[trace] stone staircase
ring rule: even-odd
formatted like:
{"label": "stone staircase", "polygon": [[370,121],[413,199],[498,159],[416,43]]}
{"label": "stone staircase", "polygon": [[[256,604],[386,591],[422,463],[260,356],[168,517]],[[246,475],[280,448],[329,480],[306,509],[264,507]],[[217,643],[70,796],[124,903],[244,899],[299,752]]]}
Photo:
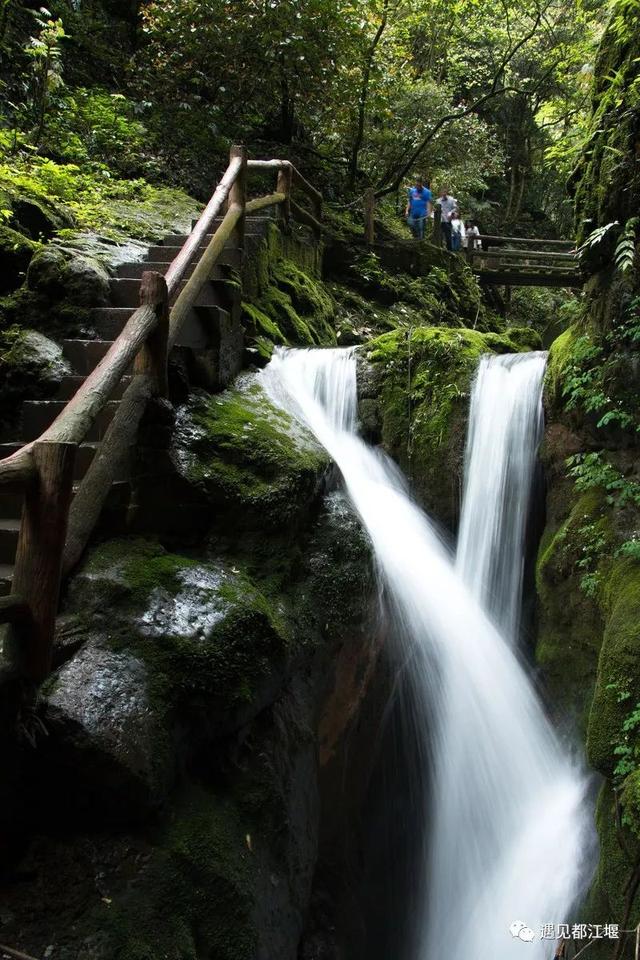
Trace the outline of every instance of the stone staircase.
{"label": "stone staircase", "polygon": [[[170,234],[159,244],[149,247],[146,259],[119,265],[111,282],[111,305],[91,310],[91,325],[96,335],[94,339],[70,339],[62,341],[61,346],[72,372],[63,378],[55,397],[49,400],[25,401],[22,406],[20,439],[0,443],[0,459],[9,456],[29,441],[37,439],[55,419],[89,374],[104,356],[139,304],[140,279],[144,271],[151,270],[164,274],[186,240],[188,235]],[[223,340],[235,337],[237,357],[241,355],[240,292],[238,284],[229,281],[241,277],[243,260],[261,240],[270,221],[268,217],[247,217],[245,224],[245,250],[227,246],[214,270],[213,276],[204,286],[182,329],[177,346],[198,353],[219,353],[223,348]],[[1,492],[0,497],[0,597],[10,592],[22,507],[22,496]],[[111,401],[101,413],[78,451],[75,468],[75,489],[84,476],[117,409],[123,393],[131,381],[131,376],[124,376]],[[124,512],[128,503],[130,490],[129,476],[123,475],[113,486],[105,509]],[[195,256],[175,299],[199,261]],[[203,252],[214,234],[209,234],[198,249]],[[224,386],[224,381],[216,383],[214,376],[213,388]],[[221,221],[220,217],[215,223],[216,229]]]}

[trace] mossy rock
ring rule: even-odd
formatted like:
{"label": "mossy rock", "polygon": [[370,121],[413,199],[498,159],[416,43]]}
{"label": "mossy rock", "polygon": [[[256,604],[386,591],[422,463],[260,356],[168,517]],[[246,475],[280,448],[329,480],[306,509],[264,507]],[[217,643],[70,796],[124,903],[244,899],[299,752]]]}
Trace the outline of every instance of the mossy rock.
{"label": "mossy rock", "polygon": [[280,610],[239,570],[219,563],[205,562],[165,551],[158,543],[140,539],[109,541],[92,552],[71,585],[66,609],[67,629],[72,626],[117,652],[131,653],[145,665],[149,675],[150,696],[156,707],[170,718],[179,715],[192,729],[193,740],[223,736],[252,716],[275,696],[289,645],[289,633]]}
{"label": "mossy rock", "polygon": [[303,346],[335,346],[336,338],[333,322],[335,307],[333,301],[320,280],[309,275],[291,260],[278,258],[268,266],[268,282],[261,285],[261,293],[252,301],[247,301],[243,304],[244,320],[250,341],[258,344],[260,352],[264,352],[263,342]]}
{"label": "mossy rock", "polygon": [[556,409],[562,406],[565,378],[572,360],[576,344],[585,333],[577,326],[572,324],[555,339],[550,347],[545,377],[545,395],[550,405]]}
{"label": "mossy rock", "polygon": [[0,225],[0,294],[5,294],[19,286],[24,280],[28,266],[33,256],[39,248],[39,244],[26,237],[21,233],[6,226]]}
{"label": "mossy rock", "polygon": [[640,175],[637,162],[638,112],[640,97],[637,81],[637,61],[640,54],[640,17],[636,3],[620,4],[613,14],[601,42],[595,66],[590,127],[591,133],[571,182],[574,191],[579,243],[595,228],[617,220],[622,224],[637,213],[640,203]]}
{"label": "mossy rock", "polygon": [[505,336],[466,329],[421,327],[413,330],[400,329],[384,334],[371,342],[365,355],[373,370],[363,398],[376,402],[382,444],[408,476],[414,491],[429,512],[451,529],[455,527],[458,515],[468,408],[471,385],[480,358],[483,354],[518,352],[518,346]]}
{"label": "mossy rock", "polygon": [[[639,846],[638,841],[619,822],[619,807],[610,784],[606,782],[601,788],[597,803],[595,821],[600,849],[599,860],[592,886],[582,912],[584,921],[593,924],[621,923],[626,914],[628,887],[635,872]],[[609,940],[595,940],[589,952],[598,960],[610,960],[612,947]],[[625,928],[634,929],[640,921],[640,908],[635,898]],[[632,953],[624,951],[623,957],[631,957]],[[628,941],[627,950],[631,949]]]}
{"label": "mossy rock", "polygon": [[157,960],[162,957],[178,960],[198,960],[205,955],[220,960],[254,960],[258,934],[252,914],[256,898],[253,857],[247,841],[248,829],[232,802],[204,788],[192,787],[175,802],[170,822],[155,837],[152,851],[145,858],[134,884],[107,903],[102,902],[84,922],[90,931],[100,931],[98,956],[110,960]]}
{"label": "mossy rock", "polygon": [[266,528],[282,530],[307,514],[320,489],[323,477],[329,465],[329,458],[307,431],[269,400],[256,377],[249,376],[241,379],[236,387],[217,395],[201,394],[193,396],[179,412],[172,454],[178,469],[187,482],[215,508],[219,525],[230,524],[237,530],[253,525],[254,529]]}
{"label": "mossy rock", "polygon": [[77,255],[54,244],[50,244],[41,250],[31,261],[27,276],[27,282],[30,290],[53,301],[65,300],[76,306],[85,307],[105,306],[109,301],[109,275],[103,266],[93,258]]}
{"label": "mossy rock", "polygon": [[603,624],[597,597],[585,592],[581,585],[585,571],[578,566],[584,555],[584,529],[588,527],[609,536],[608,519],[603,515],[604,497],[600,491],[589,491],[579,496],[574,495],[574,501],[565,520],[556,528],[548,526],[540,543],[536,568],[536,582],[539,614],[536,653],[536,661],[541,670],[552,713],[562,722],[584,734],[595,685]]}
{"label": "mossy rock", "polygon": [[70,369],[61,349],[56,343],[37,331],[23,328],[14,325],[0,332],[0,426],[7,426],[16,420],[22,401],[26,399],[42,399],[52,396],[64,376],[69,373]]}
{"label": "mossy rock", "polygon": [[612,564],[602,588],[603,608],[606,617],[598,668],[597,681],[589,718],[587,741],[587,753],[590,764],[605,776],[612,777],[617,758],[614,754],[614,747],[623,738],[623,723],[631,708],[640,701],[640,675],[637,667],[640,662],[640,564],[630,558],[617,558]]}
{"label": "mossy rock", "polygon": [[539,332],[531,327],[526,326],[524,327],[508,327],[505,332],[505,336],[512,342],[517,345],[520,350],[527,351],[538,351],[542,349],[542,339]]}

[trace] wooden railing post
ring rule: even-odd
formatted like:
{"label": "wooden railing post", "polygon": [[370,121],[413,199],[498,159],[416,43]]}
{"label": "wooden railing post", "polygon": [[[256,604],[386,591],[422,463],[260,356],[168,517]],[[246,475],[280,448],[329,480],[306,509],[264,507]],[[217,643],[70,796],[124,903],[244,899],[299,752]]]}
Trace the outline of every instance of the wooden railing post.
{"label": "wooden railing post", "polygon": [[168,396],[168,376],[167,372],[168,356],[169,315],[168,289],[164,276],[154,271],[145,271],[142,275],[140,290],[140,305],[150,305],[154,307],[157,317],[157,324],[137,356],[134,365],[134,372],[152,377],[155,390],[160,397]]}
{"label": "wooden railing post", "polygon": [[74,467],[77,448],[75,443],[51,441],[36,441],[33,446],[33,458],[37,472],[35,480],[26,488],[11,594],[28,597],[32,620],[32,633],[26,650],[17,651],[20,666],[32,682],[41,683],[51,671],[55,622],[59,599],[62,561],[73,482]]}
{"label": "wooden railing post", "polygon": [[364,198],[364,239],[367,244],[373,244],[375,240],[374,215],[375,211],[375,193],[373,188],[369,188],[365,191]]}
{"label": "wooden railing post", "polygon": [[242,165],[234,183],[230,189],[228,201],[228,208],[235,204],[240,208],[241,214],[233,234],[236,245],[239,249],[244,249],[245,233],[245,221],[247,190],[247,161],[248,157],[246,147],[242,145],[233,145],[230,150],[230,162],[239,157]]}
{"label": "wooden railing post", "polygon": [[435,245],[440,246],[442,245],[442,209],[439,204],[435,204],[434,209],[433,224],[432,241]]}
{"label": "wooden railing post", "polygon": [[291,196],[292,190],[293,170],[291,165],[287,163],[278,171],[276,192],[284,194],[285,198],[284,202],[278,206],[278,218],[284,226],[288,226],[291,218]]}

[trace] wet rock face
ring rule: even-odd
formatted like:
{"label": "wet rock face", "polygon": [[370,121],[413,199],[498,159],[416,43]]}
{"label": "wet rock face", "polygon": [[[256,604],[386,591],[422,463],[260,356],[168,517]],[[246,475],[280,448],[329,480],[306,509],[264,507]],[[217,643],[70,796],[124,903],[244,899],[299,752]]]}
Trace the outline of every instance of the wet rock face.
{"label": "wet rock face", "polygon": [[9,424],[17,417],[22,399],[44,399],[53,395],[62,378],[70,372],[70,368],[57,344],[38,331],[15,327],[0,332],[0,428]]}
{"label": "wet rock face", "polygon": [[52,725],[53,737],[48,759],[58,772],[58,783],[64,778],[69,798],[82,819],[99,818],[106,822],[129,822],[160,805],[172,776],[174,759],[167,749],[167,732],[165,718],[151,698],[148,670],[142,661],[128,653],[117,653],[91,642],[59,671],[47,700],[46,723]]}

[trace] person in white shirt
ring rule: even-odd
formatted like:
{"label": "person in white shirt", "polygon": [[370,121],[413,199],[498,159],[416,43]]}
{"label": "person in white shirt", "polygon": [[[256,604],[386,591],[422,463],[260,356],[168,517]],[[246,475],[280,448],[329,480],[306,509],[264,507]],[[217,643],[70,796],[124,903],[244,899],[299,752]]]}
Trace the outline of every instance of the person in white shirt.
{"label": "person in white shirt", "polygon": [[464,247],[472,251],[480,249],[480,232],[477,224],[473,221],[467,221],[465,225],[466,232],[466,236],[463,242]]}
{"label": "person in white shirt", "polygon": [[452,214],[457,207],[457,200],[449,194],[448,187],[443,187],[436,203],[440,206],[441,212],[441,227],[446,246],[448,250],[452,250],[451,226],[450,222]]}
{"label": "person in white shirt", "polygon": [[459,212],[456,208],[452,214],[450,219],[451,231],[451,250],[455,252],[459,251],[462,247],[466,238],[465,226],[460,216]]}

